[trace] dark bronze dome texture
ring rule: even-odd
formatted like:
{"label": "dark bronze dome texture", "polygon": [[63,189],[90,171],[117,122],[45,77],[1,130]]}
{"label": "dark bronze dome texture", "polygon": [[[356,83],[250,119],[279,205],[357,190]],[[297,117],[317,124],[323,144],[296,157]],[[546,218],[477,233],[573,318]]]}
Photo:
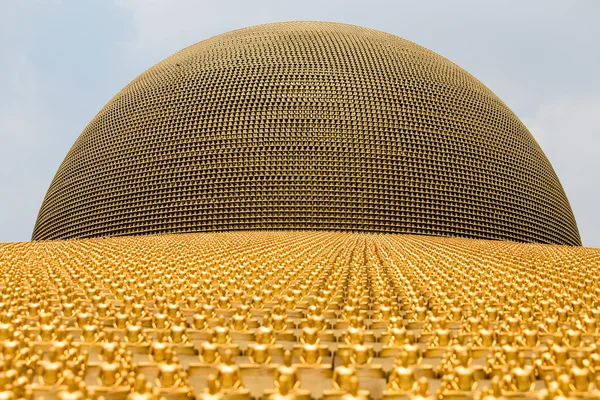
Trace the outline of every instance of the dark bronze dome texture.
{"label": "dark bronze dome texture", "polygon": [[581,244],[573,213],[560,183],[547,158],[524,125],[489,89],[454,63],[418,45],[386,33],[350,25],[315,22],[291,22],[257,26],[225,33],[188,47],[147,70],[118,93],[88,124],[63,161],[46,195],[33,232],[33,240],[256,229],[331,230],[402,233],[573,245]]}

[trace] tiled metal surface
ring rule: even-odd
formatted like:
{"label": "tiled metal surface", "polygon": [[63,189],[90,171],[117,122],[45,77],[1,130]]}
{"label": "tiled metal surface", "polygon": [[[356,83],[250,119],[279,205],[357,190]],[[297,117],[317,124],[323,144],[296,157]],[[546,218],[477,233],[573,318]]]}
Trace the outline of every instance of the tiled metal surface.
{"label": "tiled metal surface", "polygon": [[382,32],[343,24],[312,22],[292,22],[257,26],[226,33],[188,47],[147,70],[118,93],[90,122],[65,158],[50,187],[39,214],[33,235],[34,240],[186,232],[260,229],[315,229],[406,233],[578,245],[581,240],[568,200],[549,162],[525,126],[489,89],[456,65],[419,45]]}

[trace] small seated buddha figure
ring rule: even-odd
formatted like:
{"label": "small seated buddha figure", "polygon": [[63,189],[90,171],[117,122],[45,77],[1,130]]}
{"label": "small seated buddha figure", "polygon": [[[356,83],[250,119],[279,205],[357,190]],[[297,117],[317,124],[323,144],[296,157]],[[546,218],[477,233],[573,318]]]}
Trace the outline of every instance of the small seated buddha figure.
{"label": "small seated buddha figure", "polygon": [[559,388],[559,383],[554,380],[545,381],[546,387],[538,392],[537,396],[537,400],[568,400],[568,397],[563,395]]}
{"label": "small seated buddha figure", "polygon": [[206,364],[212,364],[220,362],[219,345],[216,340],[216,334],[213,329],[212,330],[207,331],[207,340],[203,342],[200,346],[198,350],[198,357],[201,363]]}
{"label": "small seated buddha figure", "polygon": [[448,351],[444,353],[440,362],[433,370],[436,377],[440,378],[445,375],[449,374],[453,371],[455,366],[456,360],[452,351]]}
{"label": "small seated buddha figure", "polygon": [[588,359],[590,363],[590,367],[595,370],[600,371],[600,349],[597,343],[593,343],[589,346],[589,350]]}
{"label": "small seated buddha figure", "polygon": [[318,366],[321,365],[323,358],[322,351],[327,349],[326,346],[322,346],[318,344],[318,340],[314,341],[313,339],[312,344],[308,341],[300,345],[295,345],[294,348],[300,350],[300,354],[299,358],[302,365]]}
{"label": "small seated buddha figure", "polygon": [[11,369],[14,371],[14,375],[10,373],[7,375],[11,376],[12,384],[13,388],[12,389],[18,398],[22,398],[26,396],[27,390],[31,388],[34,383],[34,369],[28,369],[24,363],[20,364]]}
{"label": "small seated buddha figure", "polygon": [[216,375],[212,374],[209,374],[206,382],[206,386],[202,393],[201,393],[196,396],[196,400],[221,400],[225,398],[225,395],[221,392],[219,384],[217,380]]}
{"label": "small seated buddha figure", "polygon": [[15,332],[13,327],[9,331],[7,339],[3,340],[0,344],[0,352],[4,357],[8,357],[12,358],[16,357],[20,346],[20,343],[18,337],[21,331]]}
{"label": "small seated buddha figure", "polygon": [[473,358],[473,351],[472,344],[470,341],[469,336],[463,333],[459,333],[457,336],[452,339],[451,346],[450,350],[452,354],[454,359],[458,362],[458,354],[462,352],[466,352],[468,356],[469,364]]}
{"label": "small seated buddha figure", "polygon": [[341,400],[370,400],[369,392],[365,391],[359,390],[359,381],[357,376],[354,376],[349,379],[349,388],[346,393],[345,393],[338,398]]}
{"label": "small seated buddha figure", "polygon": [[40,327],[38,339],[41,343],[46,343],[50,342],[55,339],[55,334],[57,327],[59,324],[58,320],[55,320],[50,318],[46,318],[40,322]]}
{"label": "small seated buddha figure", "polygon": [[413,315],[412,318],[413,322],[425,322],[427,317],[428,309],[428,305],[423,297],[418,297],[418,300],[416,304],[411,305],[411,310]]}
{"label": "small seated buddha figure", "polygon": [[336,366],[333,372],[332,378],[333,386],[333,391],[341,391],[346,392],[350,390],[350,380],[352,377],[356,377],[356,371],[354,365],[351,364],[350,357],[350,352],[347,350],[343,350],[340,356],[340,365]]}
{"label": "small seated buddha figure", "polygon": [[493,379],[494,376],[503,376],[508,371],[504,369],[506,369],[507,365],[505,358],[500,347],[496,346],[492,348],[492,352],[487,354],[484,370],[486,375],[489,379]]}
{"label": "small seated buddha figure", "polygon": [[517,334],[520,330],[520,320],[517,316],[511,315],[507,315],[509,316],[506,316],[504,321],[500,324],[499,331],[503,333],[510,333]]}
{"label": "small seated buddha figure", "polygon": [[256,341],[256,337],[259,333],[262,334],[266,343],[273,345],[276,343],[277,338],[274,330],[272,326],[273,325],[264,325],[264,324],[255,329],[254,334],[254,338]]}
{"label": "small seated buddha figure", "polygon": [[73,372],[66,370],[64,374],[64,384],[66,387],[58,392],[57,396],[57,400],[84,400],[87,398],[87,394],[83,387],[85,387],[81,379],[73,374]]}
{"label": "small seated buddha figure", "polygon": [[341,314],[340,319],[348,321],[352,316],[358,317],[360,314],[360,310],[359,299],[354,297],[350,297],[347,301],[342,310]]}
{"label": "small seated buddha figure", "polygon": [[365,340],[370,341],[374,341],[373,336],[373,332],[367,330],[365,323],[364,317],[359,317],[353,316],[348,321],[348,326],[340,341],[346,345],[352,345],[355,339],[358,332],[362,332]]}
{"label": "small seated buddha figure", "polygon": [[377,306],[373,318],[376,321],[388,321],[389,319],[397,314],[392,306],[390,297],[384,296],[379,304]]}
{"label": "small seated buddha figure", "polygon": [[276,381],[277,383],[275,390],[271,391],[267,391],[263,397],[263,399],[270,400],[295,400],[299,397],[293,392],[290,382],[290,378],[284,375],[278,377]]}
{"label": "small seated buddha figure", "polygon": [[469,392],[476,389],[477,383],[475,376],[475,370],[470,364],[471,359],[469,355],[466,351],[462,351],[458,353],[457,358],[459,364],[455,367],[452,373],[453,379],[453,388],[457,391],[465,392]]}
{"label": "small seated buddha figure", "polygon": [[402,318],[398,316],[394,316],[389,319],[389,322],[386,331],[382,335],[382,339],[384,339],[385,343],[384,347],[392,348],[403,344],[408,332],[405,326]]}
{"label": "small seated buddha figure", "polygon": [[440,399],[445,399],[447,396],[455,394],[454,383],[454,378],[451,373],[443,376],[441,380],[440,385],[435,395],[435,398]]}
{"label": "small seated buddha figure", "polygon": [[408,363],[411,365],[418,365],[422,362],[423,358],[423,353],[419,345],[415,341],[414,334],[409,331],[403,345],[399,346],[401,351],[405,351],[408,355]]}
{"label": "small seated buddha figure", "polygon": [[321,307],[317,306],[314,306],[314,310],[303,322],[315,328],[320,331],[325,331],[329,329],[330,325],[326,318],[323,315]]}
{"label": "small seated buddha figure", "polygon": [[540,331],[543,333],[550,333],[552,334],[557,332],[559,328],[559,324],[558,317],[552,314],[553,315],[548,315],[544,318],[543,322],[540,326]]}
{"label": "small seated buddha figure", "polygon": [[373,346],[364,344],[364,332],[360,330],[355,332],[354,332],[350,341],[349,350],[350,348],[350,359],[352,364],[363,365],[370,364],[374,356]]}
{"label": "small seated buddha figure", "polygon": [[159,305],[156,313],[152,315],[152,328],[159,330],[163,330],[169,328],[170,324],[170,319],[167,313],[167,308],[165,304]]}
{"label": "small seated buddha figure", "polygon": [[434,310],[428,313],[423,323],[423,326],[421,331],[421,335],[426,334],[432,334],[436,328],[440,325],[446,327],[447,317],[444,315],[439,315],[438,311],[434,309]]}
{"label": "small seated buddha figure", "polygon": [[429,386],[427,378],[421,376],[417,382],[417,387],[410,396],[410,400],[431,400],[433,399],[429,390]]}
{"label": "small seated buddha figure", "polygon": [[190,345],[189,339],[187,335],[187,323],[185,317],[180,315],[173,319],[174,323],[167,329],[170,339],[169,341],[175,345],[179,346],[184,345]]}
{"label": "small seated buddha figure", "polygon": [[584,332],[588,335],[593,335],[597,336],[598,330],[598,321],[594,318],[588,314],[585,314],[582,319]]}
{"label": "small seated buddha figure", "polygon": [[475,334],[478,332],[481,325],[482,319],[480,316],[478,316],[471,311],[469,314],[465,323],[461,325],[461,329],[460,327],[461,332],[468,334]]}
{"label": "small seated buddha figure", "polygon": [[328,352],[327,346],[320,345],[321,338],[320,340],[319,332],[315,327],[306,326],[301,330],[300,339],[300,344],[294,345],[294,349],[303,353],[307,353],[305,359],[307,360],[314,356],[319,358],[318,362],[316,358],[314,360],[314,362],[306,362],[309,364],[316,363],[320,363],[322,357],[322,353]]}
{"label": "small seated buddha figure", "polygon": [[216,339],[218,344],[223,345],[227,345],[231,343],[232,339],[230,335],[230,329],[227,325],[225,321],[225,317],[223,315],[219,315],[217,319],[217,325],[213,328],[215,332]]}
{"label": "small seated buddha figure", "polygon": [[[297,370],[280,370],[278,367],[274,381],[274,390],[265,391],[265,395],[264,398],[269,399],[301,399],[308,400],[311,398],[310,391],[300,389],[300,383]],[[291,364],[291,353],[289,353],[289,363]],[[283,361],[287,363],[288,361]]]}
{"label": "small seated buddha figure", "polygon": [[153,341],[150,345],[148,356],[151,362],[159,363],[165,360],[166,350],[172,347],[168,340],[168,336],[162,335],[158,341]]}
{"label": "small seated buddha figure", "polygon": [[116,352],[121,346],[121,340],[119,336],[117,336],[115,330],[107,329],[102,332],[102,336],[100,340],[101,342],[101,353],[106,352]]}
{"label": "small seated buddha figure", "polygon": [[165,360],[159,363],[157,367],[158,371],[155,381],[158,388],[183,388],[187,387],[187,376],[179,364],[177,357],[172,349],[167,349],[165,356]]}
{"label": "small seated buddha figure", "polygon": [[563,367],[566,363],[568,359],[569,348],[565,345],[562,334],[560,332],[556,332],[553,336],[553,340],[548,343],[549,351],[553,358],[556,365]]}
{"label": "small seated buddha figure", "polygon": [[216,300],[217,306],[220,310],[227,310],[231,308],[231,300],[229,296],[227,295],[227,291],[225,290],[221,290],[220,294],[218,295]]}
{"label": "small seated buddha figure", "polygon": [[274,330],[278,332],[283,331],[287,331],[291,321],[288,320],[288,316],[284,308],[280,305],[275,305],[271,312],[270,320]]}
{"label": "small seated buddha figure", "polygon": [[120,386],[125,376],[121,363],[116,359],[116,352],[108,352],[103,355],[102,362],[99,364],[98,369],[97,381],[99,386],[108,387],[113,387]]}
{"label": "small seated buddha figure", "polygon": [[270,364],[272,360],[272,353],[279,353],[281,354],[283,347],[279,345],[274,344],[270,344],[267,337],[265,332],[257,329],[255,336],[256,337],[255,342],[248,345],[247,354],[249,361],[253,364]]}
{"label": "small seated buddha figure", "polygon": [[11,383],[11,380],[6,376],[6,372],[0,370],[0,400],[17,400],[17,396]]}
{"label": "small seated buddha figure", "polygon": [[547,377],[553,378],[555,376],[556,368],[556,364],[552,356],[548,351],[543,351],[538,357],[535,353],[531,357],[532,366],[535,372],[535,376],[543,380]]}
{"label": "small seated buddha figure", "polygon": [[520,352],[518,356],[518,361],[510,361],[508,367],[508,374],[503,377],[501,386],[503,393],[518,392],[529,392],[534,390],[535,386],[535,376],[534,367],[526,365],[525,356],[523,352]]}
{"label": "small seated buddha figure", "polygon": [[[212,329],[215,334],[216,343],[218,344],[220,349],[230,349],[234,355],[240,354],[240,349],[238,344],[234,343],[229,326],[227,326],[224,316],[220,315],[217,319],[217,324]],[[252,333],[248,332],[249,336]]]}
{"label": "small seated buddha figure", "polygon": [[504,398],[500,387],[501,381],[501,376],[495,376],[490,383],[490,387],[488,390],[481,393],[481,400],[498,400]]}
{"label": "small seated buddha figure", "polygon": [[102,336],[101,333],[101,329],[99,325],[99,321],[90,316],[84,319],[82,327],[81,325],[82,331],[81,338],[83,342],[87,344],[96,343],[100,340]]}
{"label": "small seated buddha figure", "polygon": [[572,392],[581,393],[589,392],[592,388],[595,371],[590,370],[589,360],[585,360],[585,354],[581,352],[576,352],[571,359],[572,364],[568,370],[568,375],[570,379],[570,387]]}
{"label": "small seated buddha figure", "polygon": [[275,387],[278,388],[279,377],[285,375],[292,390],[299,389],[300,385],[300,378],[299,373],[297,367],[293,365],[292,360],[292,354],[289,350],[285,350],[283,357],[283,364],[278,366],[275,372]]}
{"label": "small seated buddha figure", "polygon": [[152,385],[147,381],[144,374],[137,374],[132,386],[132,390],[127,396],[126,400],[159,400],[159,396],[157,392],[153,389]]}
{"label": "small seated buddha figure", "polygon": [[39,365],[38,363],[40,382],[41,384],[47,386],[57,386],[61,384],[63,379],[64,364],[63,360],[59,356],[58,352],[56,348],[52,346],[48,352],[48,360],[40,360]]}
{"label": "small seated buddha figure", "polygon": [[248,321],[248,314],[244,312],[239,308],[236,309],[230,320],[230,326],[232,330],[239,332],[248,332],[249,328]]}
{"label": "small seated buddha figure", "polygon": [[85,306],[76,314],[75,321],[75,325],[80,328],[81,328],[93,318],[93,311],[90,306]]}
{"label": "small seated buddha figure", "polygon": [[152,322],[152,318],[149,311],[147,307],[144,303],[142,299],[139,299],[134,302],[132,306],[131,313],[133,320],[142,323],[142,326],[151,327]]}
{"label": "small seated buddha figure", "polygon": [[114,314],[114,325],[113,323],[114,328],[119,329],[125,329],[130,318],[130,314],[123,303],[117,310]]}
{"label": "small seated buddha figure", "polygon": [[150,342],[145,335],[143,329],[141,322],[139,321],[135,323],[131,323],[126,326],[126,330],[124,340],[127,345],[149,345]]}
{"label": "small seated buddha figure", "polygon": [[221,363],[217,365],[216,379],[221,390],[237,392],[244,392],[245,390],[241,377],[239,367],[234,363],[233,354],[229,348],[223,354]]}
{"label": "small seated buddha figure", "polygon": [[539,347],[540,345],[539,329],[536,326],[534,320],[529,320],[526,327],[523,329],[518,337],[517,341],[520,346],[529,348],[534,349]]}
{"label": "small seated buddha figure", "polygon": [[63,354],[67,349],[72,346],[73,341],[73,337],[71,334],[67,334],[67,329],[65,325],[61,325],[56,328],[55,334],[55,339],[51,343],[57,350],[59,354]]}
{"label": "small seated buddha figure", "polygon": [[202,331],[206,330],[210,328],[210,326],[208,322],[209,319],[203,314],[199,313],[195,313],[192,318],[192,324],[193,330],[198,331]]}
{"label": "small seated buddha figure", "polygon": [[201,343],[198,349],[198,356],[199,362],[191,362],[188,367],[188,372],[190,375],[194,375],[198,374],[205,375],[206,373],[214,370],[215,365],[221,363],[221,346],[216,341],[216,337],[215,333],[212,329],[207,332],[207,340]]}
{"label": "small seated buddha figure", "polygon": [[446,347],[450,346],[452,337],[451,336],[451,331],[445,326],[445,322],[439,321],[433,331],[433,334],[429,341],[427,345],[428,350],[433,348]]}
{"label": "small seated buddha figure", "polygon": [[78,354],[74,354],[71,359],[72,359],[72,363],[70,368],[75,374],[83,379],[87,371],[87,368],[89,356],[89,352],[86,350],[81,350]]}
{"label": "small seated buddha figure", "polygon": [[565,332],[565,339],[564,341],[566,346],[570,348],[580,347],[582,343],[582,331],[578,328],[576,320],[570,320],[569,328]]}
{"label": "small seated buddha figure", "polygon": [[484,347],[488,348],[492,347],[496,345],[497,336],[495,330],[490,328],[489,318],[484,318],[481,322],[480,327],[476,333],[474,341],[474,345],[480,347]]}
{"label": "small seated buddha figure", "polygon": [[383,399],[399,395],[404,395],[412,392],[415,388],[417,380],[416,371],[415,367],[408,364],[408,355],[405,351],[401,351],[395,361],[392,369],[389,375],[387,386],[383,393]]}
{"label": "small seated buddha figure", "polygon": [[504,360],[505,364],[507,364],[512,361],[516,362],[518,358],[519,348],[518,344],[516,342],[517,337],[513,335],[509,335],[502,339],[500,345],[501,353]]}

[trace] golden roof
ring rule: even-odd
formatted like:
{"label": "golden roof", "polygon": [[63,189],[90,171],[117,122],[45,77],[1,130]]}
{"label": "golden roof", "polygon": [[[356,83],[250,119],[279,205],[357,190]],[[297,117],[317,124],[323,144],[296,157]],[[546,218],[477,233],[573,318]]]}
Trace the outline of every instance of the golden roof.
{"label": "golden roof", "polygon": [[42,205],[33,234],[33,240],[170,233],[259,229],[313,229],[402,233],[579,245],[580,237],[568,200],[547,158],[524,125],[489,89],[452,62],[418,45],[386,33],[351,25],[317,22],[290,22],[256,26],[222,34],[188,47],[150,68],[125,87],[95,116],[72,147],[55,176]]}

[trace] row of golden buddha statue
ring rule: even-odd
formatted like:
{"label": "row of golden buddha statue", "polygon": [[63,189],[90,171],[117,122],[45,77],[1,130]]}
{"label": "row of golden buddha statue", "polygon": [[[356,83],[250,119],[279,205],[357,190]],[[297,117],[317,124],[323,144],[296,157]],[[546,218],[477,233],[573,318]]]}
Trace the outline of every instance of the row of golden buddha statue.
{"label": "row of golden buddha statue", "polygon": [[0,398],[122,399],[243,398],[407,399],[412,398],[600,398],[600,298],[597,254],[573,249],[560,252],[549,246],[538,252],[519,244],[336,233],[248,232],[65,242],[2,245],[0,254],[0,376]]}

